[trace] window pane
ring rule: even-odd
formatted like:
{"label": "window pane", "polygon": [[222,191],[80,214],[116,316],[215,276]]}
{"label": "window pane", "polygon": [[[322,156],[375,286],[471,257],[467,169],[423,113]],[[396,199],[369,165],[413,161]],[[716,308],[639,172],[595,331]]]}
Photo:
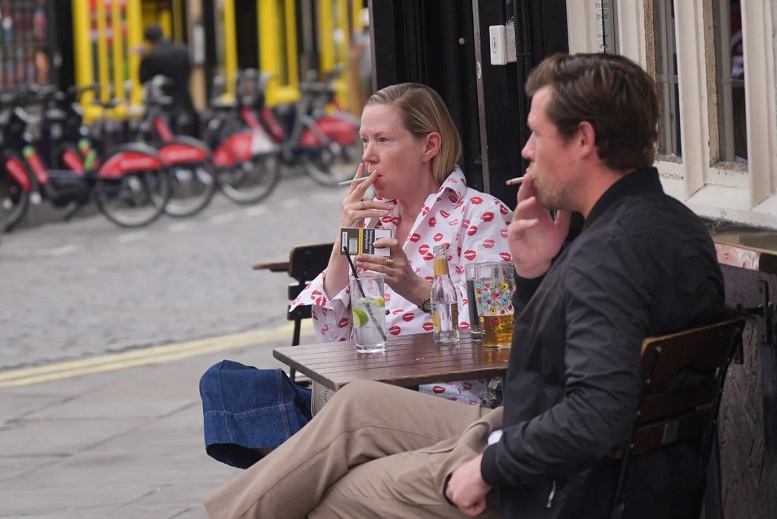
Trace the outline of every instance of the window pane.
{"label": "window pane", "polygon": [[718,127],[720,143],[720,161],[732,161],[747,163],[747,149],[744,62],[743,36],[739,0],[715,0],[715,37],[717,60],[717,75],[716,79],[718,99]]}
{"label": "window pane", "polygon": [[612,54],[618,54],[618,39],[617,16],[617,4],[616,0],[603,0],[602,5],[602,24],[604,36],[604,52]]}
{"label": "window pane", "polygon": [[660,155],[667,156],[672,155],[681,156],[681,127],[679,105],[679,91],[676,48],[674,0],[657,0],[653,3],[656,75],[656,81],[660,91],[661,101],[661,112],[659,122],[659,144],[658,151]]}

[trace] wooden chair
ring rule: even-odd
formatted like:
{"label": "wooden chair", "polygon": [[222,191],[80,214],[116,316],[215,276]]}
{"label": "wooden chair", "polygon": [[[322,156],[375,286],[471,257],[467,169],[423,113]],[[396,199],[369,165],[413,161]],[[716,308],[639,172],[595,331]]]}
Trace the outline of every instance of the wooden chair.
{"label": "wooden chair", "polygon": [[[293,281],[287,287],[287,319],[294,322],[294,326],[291,346],[299,346],[302,320],[312,317],[310,306],[302,306],[290,311],[291,303],[313,279],[325,269],[328,263],[334,243],[321,243],[295,246],[290,250],[288,262],[280,261],[276,262],[254,263],[252,269],[257,270],[265,269],[275,272],[286,272]],[[290,369],[290,378],[295,381],[295,370]]]}
{"label": "wooden chair", "polygon": [[[629,445],[616,451],[616,456],[623,459],[614,498],[611,519],[621,519],[625,509],[625,487],[632,457],[679,442],[700,438],[702,443],[700,464],[702,479],[698,499],[696,516],[700,514],[704,493],[704,476],[711,449],[726,372],[740,341],[745,318],[735,317],[710,325],[663,336],[646,338],[643,343],[641,360],[642,380],[641,399]],[[674,382],[670,387],[667,383],[671,378]]]}

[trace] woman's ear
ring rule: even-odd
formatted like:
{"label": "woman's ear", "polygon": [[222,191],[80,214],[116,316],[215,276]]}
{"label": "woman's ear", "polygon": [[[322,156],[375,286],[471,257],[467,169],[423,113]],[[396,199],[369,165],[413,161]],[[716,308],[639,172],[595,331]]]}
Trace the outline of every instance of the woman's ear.
{"label": "woman's ear", "polygon": [[424,149],[423,158],[422,156],[423,161],[429,161],[435,157],[440,152],[441,144],[441,135],[437,132],[429,132],[425,137]]}

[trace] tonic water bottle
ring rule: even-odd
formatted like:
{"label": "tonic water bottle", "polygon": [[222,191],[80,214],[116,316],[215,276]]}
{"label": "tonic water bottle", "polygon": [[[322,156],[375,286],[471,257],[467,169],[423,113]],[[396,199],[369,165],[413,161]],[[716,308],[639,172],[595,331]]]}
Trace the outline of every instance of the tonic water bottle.
{"label": "tonic water bottle", "polygon": [[433,248],[434,258],[434,276],[430,296],[433,324],[433,341],[441,343],[455,343],[459,342],[457,293],[449,273],[449,269],[447,257],[447,248],[443,245],[438,245]]}

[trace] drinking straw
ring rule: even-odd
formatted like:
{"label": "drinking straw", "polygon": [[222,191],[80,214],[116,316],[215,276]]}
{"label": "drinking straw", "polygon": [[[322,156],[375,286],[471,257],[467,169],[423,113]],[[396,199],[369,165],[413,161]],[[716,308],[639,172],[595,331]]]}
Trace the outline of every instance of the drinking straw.
{"label": "drinking straw", "polygon": [[[349,253],[347,245],[342,246],[351,269],[361,296],[361,297],[366,299],[366,295],[363,289],[361,282],[354,264]],[[369,316],[375,325],[375,326],[383,341],[387,340],[384,332],[377,322],[375,317],[372,312],[370,305],[366,305],[366,309]]]}

